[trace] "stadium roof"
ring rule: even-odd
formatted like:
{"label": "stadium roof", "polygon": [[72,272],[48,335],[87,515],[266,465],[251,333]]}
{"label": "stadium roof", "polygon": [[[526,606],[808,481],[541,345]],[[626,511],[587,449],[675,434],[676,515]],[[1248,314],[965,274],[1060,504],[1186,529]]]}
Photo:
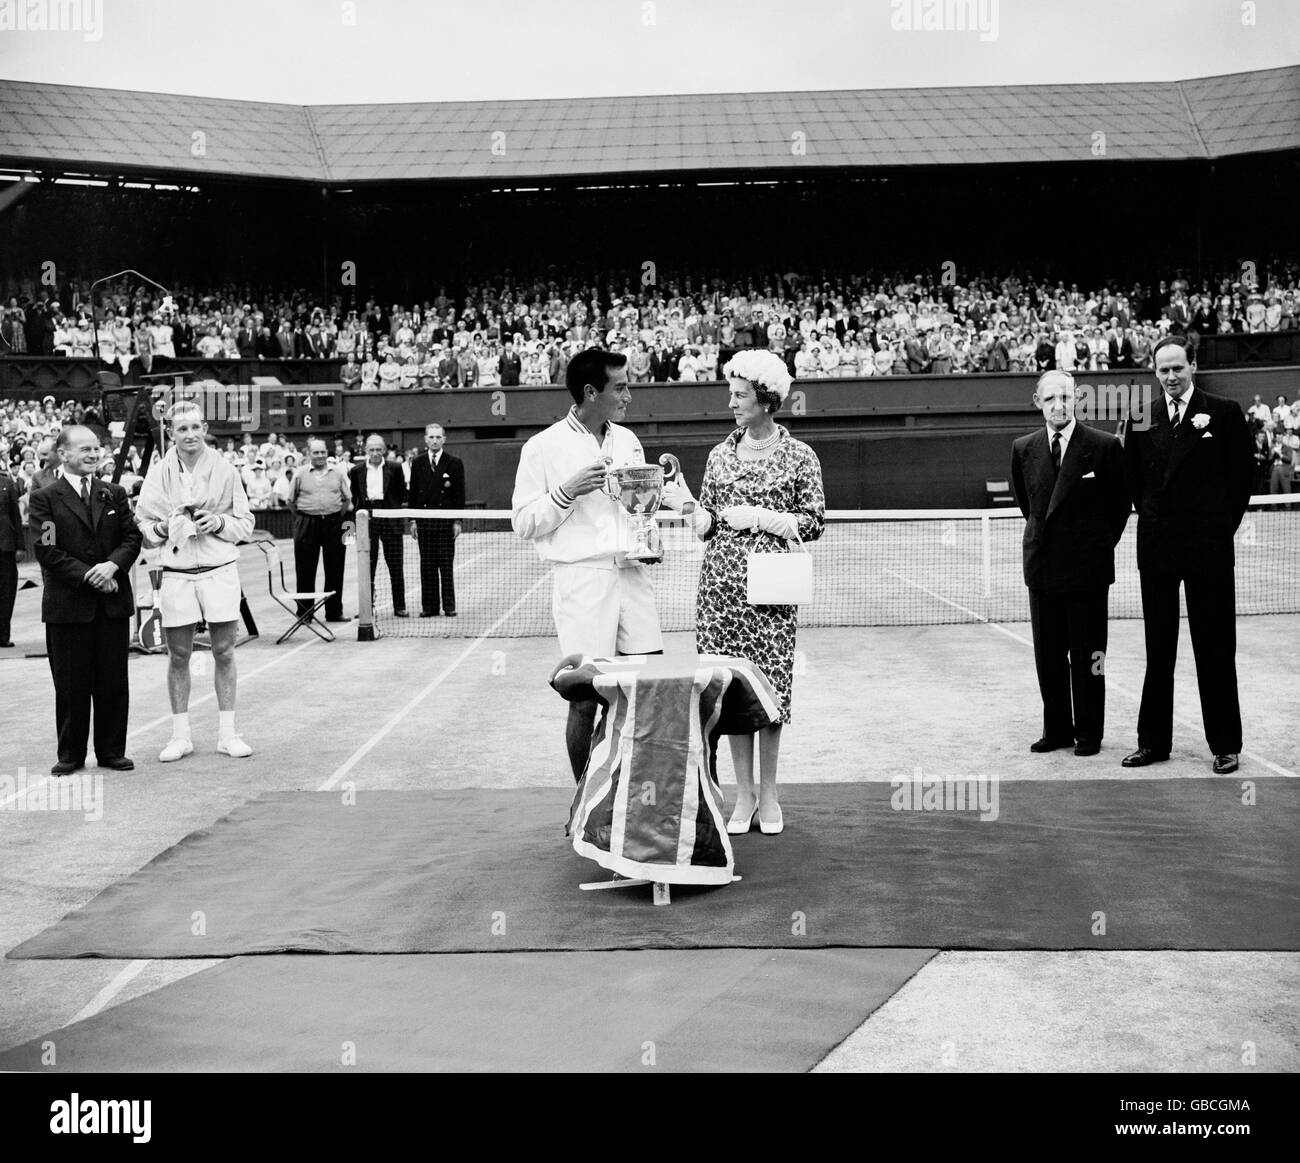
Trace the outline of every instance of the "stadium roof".
{"label": "stadium roof", "polygon": [[296,106],[0,80],[0,162],[24,170],[54,166],[76,171],[238,176],[330,183],[394,180],[589,177],[651,172],[768,170],[792,173],[808,168],[1056,162],[1106,157],[1117,160],[1207,159],[1300,147],[1300,66],[1176,82],[828,91],[486,102]]}

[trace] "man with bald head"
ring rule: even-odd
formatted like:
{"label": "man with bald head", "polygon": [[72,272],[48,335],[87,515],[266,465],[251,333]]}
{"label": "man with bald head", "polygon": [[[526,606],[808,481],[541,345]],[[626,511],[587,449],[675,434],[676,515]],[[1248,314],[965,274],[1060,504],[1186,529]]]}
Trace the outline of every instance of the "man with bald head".
{"label": "man with bald head", "polygon": [[1110,434],[1089,427],[1076,417],[1077,391],[1072,374],[1051,369],[1040,376],[1033,399],[1045,423],[1014,442],[1011,470],[1014,493],[1026,521],[1023,543],[1024,578],[1028,589],[1036,667],[1043,705],[1043,735],[1029,747],[1036,754],[1073,746],[1075,756],[1097,755],[1103,736],[1109,587],[1114,581],[1114,548],[1122,536],[1131,508],[1120,441]]}
{"label": "man with bald head", "polygon": [[[405,475],[399,462],[387,460],[387,449],[383,438],[374,433],[365,440],[365,463],[354,465],[350,471],[351,493],[356,510],[397,509],[404,507],[407,495]],[[396,617],[407,617],[403,564],[403,536],[405,521],[393,519],[370,523],[370,577],[372,592],[378,559],[381,548],[390,577],[394,613]]]}
{"label": "man with bald head", "polygon": [[57,777],[69,775],[85,766],[93,709],[95,753],[99,767],[125,772],[135,765],[125,754],[129,705],[127,660],[134,603],[129,572],[140,551],[141,535],[133,519],[126,492],[121,487],[95,478],[101,455],[100,441],[91,429],[76,425],[63,428],[56,441],[57,479],[29,495],[29,526],[43,578],[42,619],[46,626],[47,653],[55,688],[58,741],[57,760],[50,772]]}

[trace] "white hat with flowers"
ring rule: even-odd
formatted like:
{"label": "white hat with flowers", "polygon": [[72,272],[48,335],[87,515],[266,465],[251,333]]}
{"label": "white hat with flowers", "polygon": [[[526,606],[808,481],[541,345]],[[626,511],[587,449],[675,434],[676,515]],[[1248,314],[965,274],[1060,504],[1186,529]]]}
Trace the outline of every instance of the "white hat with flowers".
{"label": "white hat with flowers", "polygon": [[791,388],[792,378],[782,358],[769,350],[744,350],[736,353],[723,367],[722,373],[725,378],[738,378],[776,394],[781,401],[785,400]]}

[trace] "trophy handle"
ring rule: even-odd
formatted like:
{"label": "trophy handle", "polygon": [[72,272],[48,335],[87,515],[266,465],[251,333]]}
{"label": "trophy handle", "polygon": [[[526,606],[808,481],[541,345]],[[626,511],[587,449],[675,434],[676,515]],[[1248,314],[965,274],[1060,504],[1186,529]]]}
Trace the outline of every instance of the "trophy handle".
{"label": "trophy handle", "polygon": [[681,476],[681,467],[678,459],[674,454],[666,453],[659,457],[659,465],[665,469],[665,483],[674,480]]}

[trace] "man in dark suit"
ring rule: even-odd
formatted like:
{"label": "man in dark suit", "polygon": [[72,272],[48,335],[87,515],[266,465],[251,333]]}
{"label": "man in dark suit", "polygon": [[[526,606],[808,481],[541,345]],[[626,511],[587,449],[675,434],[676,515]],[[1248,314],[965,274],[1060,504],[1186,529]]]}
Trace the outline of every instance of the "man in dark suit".
{"label": "man in dark suit", "polygon": [[[372,434],[365,442],[365,461],[352,467],[350,471],[351,491],[355,510],[398,509],[404,507],[407,495],[405,476],[400,464],[386,460],[387,449],[381,436]],[[372,597],[376,567],[381,548],[390,577],[395,617],[407,617],[403,568],[403,523],[386,520],[379,523],[371,522],[369,536],[370,558],[370,577]]]}
{"label": "man in dark suit", "polygon": [[1077,756],[1097,754],[1104,733],[1105,665],[1108,587],[1114,582],[1114,548],[1123,533],[1131,507],[1125,480],[1121,444],[1115,436],[1084,426],[1075,419],[1076,387],[1072,375],[1054,370],[1041,375],[1034,398],[1047,424],[1014,442],[1011,475],[1016,499],[1027,520],[1023,542],[1023,566],[1029,597],[1036,666],[1044,710],[1043,736],[1031,745],[1031,751],[1045,752],[1073,745]]}
{"label": "man in dark suit", "polygon": [[17,566],[17,551],[23,547],[23,529],[19,506],[20,484],[9,475],[7,465],[0,461],[0,648],[12,648],[11,621],[16,598],[18,577]]}
{"label": "man in dark suit", "polygon": [[[455,540],[461,532],[461,522],[433,519],[420,519],[411,521],[411,531],[419,546],[421,581],[421,617],[432,617],[442,613],[449,617],[457,616],[453,573]],[[457,458],[443,451],[445,432],[441,425],[429,424],[425,431],[426,452],[412,462],[408,500],[411,509],[463,509],[465,505],[465,480],[463,463]]]}
{"label": "man in dark suit", "polygon": [[520,385],[521,360],[514,348],[512,340],[506,338],[498,362],[499,377],[501,386],[516,386]]}
{"label": "man in dark suit", "polygon": [[1108,345],[1108,360],[1109,368],[1113,370],[1122,369],[1130,369],[1133,365],[1133,347],[1127,328],[1112,330]]}
{"label": "man in dark suit", "polygon": [[129,703],[127,667],[130,623],[134,607],[129,571],[141,548],[141,535],[131,513],[126,492],[120,487],[94,478],[100,455],[100,441],[89,428],[69,425],[58,435],[59,479],[30,496],[29,526],[43,577],[42,619],[45,623],[47,650],[55,688],[59,755],[51,774],[63,777],[85,766],[92,708],[94,712],[94,745],[99,767],[130,771],[134,765],[125,755]]}
{"label": "man in dark suit", "polygon": [[1254,466],[1253,444],[1241,408],[1236,402],[1209,395],[1194,385],[1195,363],[1184,341],[1171,337],[1158,343],[1154,355],[1156,380],[1160,386],[1143,425],[1129,423],[1124,449],[1128,482],[1139,516],[1137,550],[1145,625],[1146,671],[1138,724],[1138,749],[1122,761],[1127,768],[1168,760],[1172,745],[1174,676],[1179,628],[1179,586],[1184,586],[1205,732],[1217,775],[1236,771],[1243,738],[1235,666],[1235,602],[1233,537],[1248,505]]}

